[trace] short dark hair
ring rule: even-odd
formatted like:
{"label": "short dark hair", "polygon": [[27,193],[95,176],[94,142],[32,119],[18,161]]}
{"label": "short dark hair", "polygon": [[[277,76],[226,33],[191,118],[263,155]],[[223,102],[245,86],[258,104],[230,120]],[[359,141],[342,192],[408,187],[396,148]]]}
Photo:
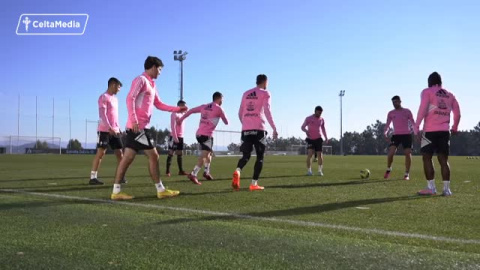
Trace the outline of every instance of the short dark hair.
{"label": "short dark hair", "polygon": [[148,56],[145,61],[144,65],[144,69],[147,70],[153,67],[154,65],[157,69],[159,67],[163,67],[164,65],[162,61],[157,57],[153,56]]}
{"label": "short dark hair", "polygon": [[400,97],[398,95],[394,95],[396,96],[393,96],[391,100],[393,100],[391,101],[397,100],[401,101]]}
{"label": "short dark hair", "polygon": [[117,84],[122,87],[123,86],[121,82],[116,78],[114,77],[112,77],[108,80],[108,84],[109,88],[112,84]]}
{"label": "short dark hair", "polygon": [[177,106],[179,106],[183,104],[185,105],[187,103],[183,100],[179,100],[177,103]]}
{"label": "short dark hair", "polygon": [[223,97],[223,95],[219,92],[215,92],[212,97],[213,102],[214,101],[219,98]]}
{"label": "short dark hair", "polygon": [[440,74],[436,72],[434,72],[430,74],[428,78],[428,87],[433,87],[431,86],[437,85],[441,86],[442,84],[442,80]]}
{"label": "short dark hair", "polygon": [[265,74],[259,74],[256,78],[256,83],[257,85],[261,84],[266,81],[267,81],[268,78],[267,77]]}
{"label": "short dark hair", "polygon": [[323,108],[320,106],[316,106],[315,109],[315,111],[322,111],[323,113]]}

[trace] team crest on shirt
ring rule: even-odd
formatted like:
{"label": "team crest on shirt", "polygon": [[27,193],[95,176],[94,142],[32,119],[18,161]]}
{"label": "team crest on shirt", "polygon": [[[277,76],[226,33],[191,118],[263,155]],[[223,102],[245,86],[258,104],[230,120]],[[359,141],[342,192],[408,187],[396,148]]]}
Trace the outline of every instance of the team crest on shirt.
{"label": "team crest on shirt", "polygon": [[249,102],[247,105],[247,111],[253,111],[255,110],[255,106],[254,102]]}
{"label": "team crest on shirt", "polygon": [[444,100],[442,99],[440,99],[438,104],[438,108],[441,109],[448,109],[448,108]]}

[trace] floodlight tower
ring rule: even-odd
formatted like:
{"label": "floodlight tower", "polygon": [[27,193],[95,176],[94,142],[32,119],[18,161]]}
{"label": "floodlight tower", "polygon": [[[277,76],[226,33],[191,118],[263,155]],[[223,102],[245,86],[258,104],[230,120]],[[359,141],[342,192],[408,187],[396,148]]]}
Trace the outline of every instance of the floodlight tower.
{"label": "floodlight tower", "polygon": [[344,155],[343,142],[343,112],[342,101],[345,94],[345,90],[341,90],[339,94],[340,100],[340,154],[343,155]]}
{"label": "floodlight tower", "polygon": [[188,53],[188,52],[180,50],[178,51],[174,51],[174,60],[180,62],[180,100],[183,100],[183,62],[186,58],[186,56]]}

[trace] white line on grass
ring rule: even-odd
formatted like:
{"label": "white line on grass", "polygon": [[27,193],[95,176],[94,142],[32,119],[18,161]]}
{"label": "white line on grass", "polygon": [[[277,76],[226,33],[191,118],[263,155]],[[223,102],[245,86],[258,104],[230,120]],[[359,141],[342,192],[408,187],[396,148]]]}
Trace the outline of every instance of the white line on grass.
{"label": "white line on grass", "polygon": [[245,219],[289,224],[301,226],[325,228],[373,234],[397,237],[412,238],[443,242],[448,242],[466,244],[480,244],[480,239],[460,239],[440,236],[436,236],[413,233],[409,233],[394,231],[390,231],[378,229],[369,229],[349,226],[305,221],[293,220],[265,217],[261,217],[234,213],[222,212],[176,207],[128,202],[115,201],[102,199],[94,199],[90,198],[47,193],[31,192],[21,190],[9,189],[0,189],[0,192],[11,193],[15,193],[47,197],[83,201],[103,203],[148,208],[168,210],[216,216],[231,217],[241,219]]}

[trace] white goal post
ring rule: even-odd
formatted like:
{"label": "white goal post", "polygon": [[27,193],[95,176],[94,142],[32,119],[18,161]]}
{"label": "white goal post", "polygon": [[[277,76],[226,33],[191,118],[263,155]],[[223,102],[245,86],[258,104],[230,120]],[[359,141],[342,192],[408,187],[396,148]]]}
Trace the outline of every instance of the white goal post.
{"label": "white goal post", "polygon": [[332,146],[324,145],[322,147],[322,151],[323,155],[332,155],[333,151],[331,150],[333,150]]}
{"label": "white goal post", "polygon": [[25,136],[21,136],[13,135],[11,136],[0,136],[0,153],[11,154],[45,154],[49,153],[54,154],[61,154],[61,137],[47,137]]}

